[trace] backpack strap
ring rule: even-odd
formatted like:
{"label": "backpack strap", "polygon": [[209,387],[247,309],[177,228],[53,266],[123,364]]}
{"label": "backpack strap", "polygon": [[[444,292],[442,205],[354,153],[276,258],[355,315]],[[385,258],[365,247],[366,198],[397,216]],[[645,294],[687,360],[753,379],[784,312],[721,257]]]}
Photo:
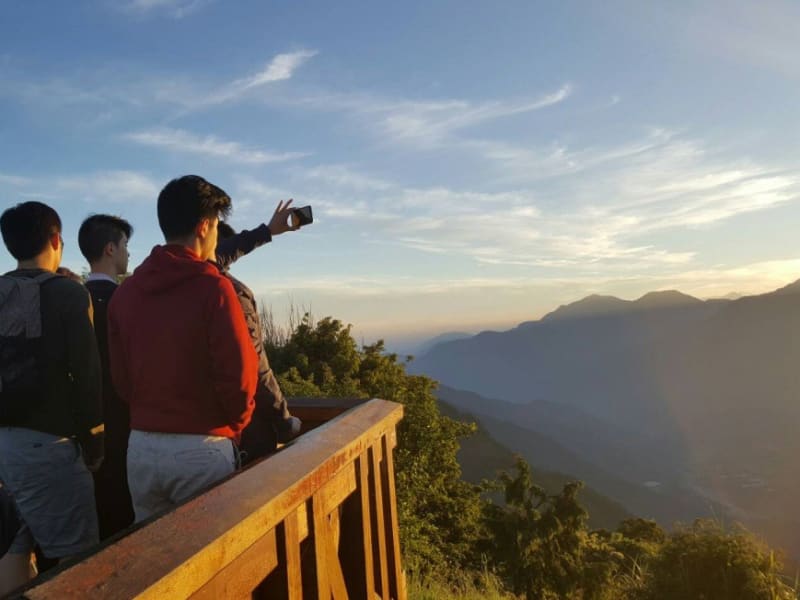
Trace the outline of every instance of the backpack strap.
{"label": "backpack strap", "polygon": [[0,275],[0,278],[7,279],[14,281],[34,281],[40,285],[54,278],[63,277],[61,274],[53,272],[45,272],[40,274],[33,277],[23,277],[7,274]]}
{"label": "backpack strap", "polygon": [[58,277],[62,277],[64,276],[57,273],[50,272],[46,272],[38,275],[32,279],[35,281],[40,285],[41,285],[50,280]]}
{"label": "backpack strap", "polygon": [[[1,329],[3,335],[18,335],[21,330],[29,338],[38,338],[41,334],[41,318],[40,314],[41,306],[41,287],[50,280],[62,276],[56,273],[47,272],[31,277],[23,277],[11,275],[0,275],[0,280],[4,280],[2,287],[2,298],[0,298],[4,312]],[[14,301],[8,305],[8,301]]]}

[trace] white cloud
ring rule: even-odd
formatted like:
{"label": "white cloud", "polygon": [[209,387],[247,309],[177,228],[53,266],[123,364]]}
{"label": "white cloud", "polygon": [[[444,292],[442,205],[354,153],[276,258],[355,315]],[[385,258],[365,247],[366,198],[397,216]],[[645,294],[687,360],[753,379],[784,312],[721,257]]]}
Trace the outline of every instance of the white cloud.
{"label": "white cloud", "polygon": [[488,121],[534,111],[554,105],[563,101],[571,94],[571,85],[565,85],[558,90],[531,101],[517,102],[494,101],[481,103],[472,103],[464,101],[454,101],[435,103],[406,102],[391,108],[383,118],[382,125],[385,132],[396,139],[424,141],[431,144],[443,141],[449,135],[457,131]]}
{"label": "white cloud", "polygon": [[273,57],[267,65],[260,71],[254,74],[228,83],[218,90],[199,99],[198,104],[203,105],[222,104],[239,98],[264,85],[290,79],[296,70],[317,54],[317,51],[307,50],[300,50],[295,52],[279,54]]}
{"label": "white cloud", "polygon": [[[299,67],[318,53],[310,49],[275,55],[263,69],[252,75],[229,81],[204,81],[202,75],[193,77],[178,73],[141,72],[125,64],[108,66],[93,70],[80,70],[48,78],[38,78],[26,72],[15,72],[9,69],[0,70],[0,96],[16,99],[26,107],[45,107],[50,111],[56,109],[75,110],[82,122],[94,124],[117,118],[129,118],[132,112],[157,114],[163,120],[165,109],[173,109],[173,117],[223,104],[235,102],[270,84],[290,79]],[[180,3],[164,2],[164,7]]]}
{"label": "white cloud", "polygon": [[90,174],[57,178],[54,183],[54,188],[60,192],[62,196],[70,196],[89,203],[113,204],[120,203],[154,203],[164,182],[158,183],[147,175],[135,171],[117,170],[115,171],[104,171]]}
{"label": "white cloud", "polygon": [[233,82],[232,87],[247,90],[272,82],[286,80],[291,78],[295,70],[317,54],[317,51],[304,50],[294,52],[276,55],[266,66],[263,70],[249,77]]}
{"label": "white cloud", "polygon": [[349,166],[340,164],[332,164],[328,165],[320,165],[298,171],[298,175],[307,179],[316,180],[341,188],[348,188],[359,191],[384,191],[396,186],[392,183],[380,178],[366,175]]}
{"label": "white cloud", "polygon": [[31,178],[0,174],[0,184],[11,185],[24,189],[13,192],[20,197],[50,202],[78,201],[101,204],[154,203],[164,182],[157,182],[148,175],[140,172],[127,170],[107,170],[66,176]]}
{"label": "white cloud", "polygon": [[8,185],[17,187],[29,185],[32,181],[32,180],[26,177],[16,175],[6,174],[0,173],[0,185]]}
{"label": "white cloud", "polygon": [[298,182],[298,194],[319,198],[319,214],[363,230],[363,223],[369,222],[368,235],[377,244],[399,245],[432,254],[467,257],[480,264],[535,267],[572,273],[645,274],[654,269],[666,274],[694,268],[700,248],[673,248],[659,234],[666,231],[708,228],[734,217],[779,206],[800,199],[800,178],[790,171],[782,172],[747,159],[734,159],[700,141],[672,132],[654,129],[638,140],[608,148],[562,149],[549,170],[542,168],[536,177],[509,191],[476,192],[445,187],[404,187],[349,168],[342,172],[337,166],[315,168],[319,177]]}
{"label": "white cloud", "polygon": [[123,10],[132,14],[141,15],[153,13],[163,13],[177,19],[183,18],[194,12],[203,6],[209,4],[215,0],[124,0],[121,4],[117,3]]}
{"label": "white cloud", "polygon": [[397,142],[421,145],[429,147],[457,141],[452,137],[455,133],[486,122],[540,110],[561,103],[572,94],[571,84],[565,84],[558,89],[535,98],[519,101],[494,101],[474,102],[457,99],[419,101],[415,100],[384,98],[366,94],[327,94],[289,99],[293,106],[301,106],[324,111],[343,111],[355,115],[361,124],[382,139],[387,137]]}
{"label": "white cloud", "polygon": [[411,296],[447,294],[473,290],[486,290],[525,288],[529,286],[530,280],[526,278],[491,277],[443,278],[432,279],[403,277],[375,277],[338,276],[334,277],[302,278],[283,279],[279,282],[273,282],[262,292],[272,296],[279,296],[292,292],[318,292],[337,295],[366,297],[407,295]]}
{"label": "white cloud", "polygon": [[220,158],[244,164],[263,164],[293,160],[308,156],[306,153],[294,152],[275,153],[244,146],[237,142],[223,140],[213,135],[201,136],[182,130],[165,128],[148,130],[126,134],[124,138],[142,145],[161,148],[177,152],[197,154]]}

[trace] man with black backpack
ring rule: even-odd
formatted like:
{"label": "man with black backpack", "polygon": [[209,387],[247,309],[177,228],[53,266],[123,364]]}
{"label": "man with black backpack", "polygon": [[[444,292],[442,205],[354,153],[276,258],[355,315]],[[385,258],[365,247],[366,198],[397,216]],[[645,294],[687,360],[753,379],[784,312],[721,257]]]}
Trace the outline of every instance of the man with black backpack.
{"label": "man with black backpack", "polygon": [[78,283],[56,274],[64,251],[60,217],[52,208],[39,202],[26,202],[6,210],[0,217],[0,229],[5,245],[18,263],[17,269],[0,277],[0,480],[13,497],[22,524],[0,569],[5,592],[27,581],[29,575],[29,556],[36,544],[46,558],[63,559],[87,550],[98,543],[98,528],[91,471],[98,468],[103,458],[103,430],[100,363],[92,321],[92,307],[88,291]]}

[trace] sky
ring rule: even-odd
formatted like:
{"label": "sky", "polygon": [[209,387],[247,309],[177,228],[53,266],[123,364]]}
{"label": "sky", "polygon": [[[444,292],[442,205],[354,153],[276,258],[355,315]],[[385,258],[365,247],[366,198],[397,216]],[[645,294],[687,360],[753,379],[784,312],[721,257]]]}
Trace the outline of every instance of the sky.
{"label": "sky", "polygon": [[[653,290],[677,289],[703,298],[765,292],[799,279],[800,159],[800,4],[787,0],[707,2],[473,2],[265,2],[258,0],[75,0],[67,2],[0,1],[0,209],[34,198],[57,208],[65,224],[64,265],[78,272],[86,267],[77,247],[77,228],[89,213],[116,213],[134,224],[130,263],[137,266],[162,239],[155,212],[157,193],[171,178],[194,172],[222,187],[234,198],[233,226],[242,229],[267,221],[281,198],[314,207],[315,224],[281,236],[236,264],[232,269],[281,320],[291,307],[353,323],[355,335],[368,342],[384,337],[397,350],[442,332],[508,328],[595,292],[633,299]],[[12,257],[0,251],[2,271],[13,269]]]}

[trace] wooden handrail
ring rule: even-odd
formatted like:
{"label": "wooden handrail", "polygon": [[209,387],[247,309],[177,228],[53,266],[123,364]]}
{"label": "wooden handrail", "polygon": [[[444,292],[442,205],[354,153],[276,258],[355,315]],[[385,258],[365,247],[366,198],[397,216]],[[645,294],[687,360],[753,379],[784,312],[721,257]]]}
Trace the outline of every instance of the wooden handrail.
{"label": "wooden handrail", "polygon": [[396,444],[396,426],[403,414],[402,405],[377,399],[354,405],[331,421],[301,436],[281,451],[211,489],[66,570],[24,592],[32,600],[76,598],[139,598],[143,599],[210,598],[248,598],[391,599],[404,600],[407,594],[401,565],[392,451]]}

